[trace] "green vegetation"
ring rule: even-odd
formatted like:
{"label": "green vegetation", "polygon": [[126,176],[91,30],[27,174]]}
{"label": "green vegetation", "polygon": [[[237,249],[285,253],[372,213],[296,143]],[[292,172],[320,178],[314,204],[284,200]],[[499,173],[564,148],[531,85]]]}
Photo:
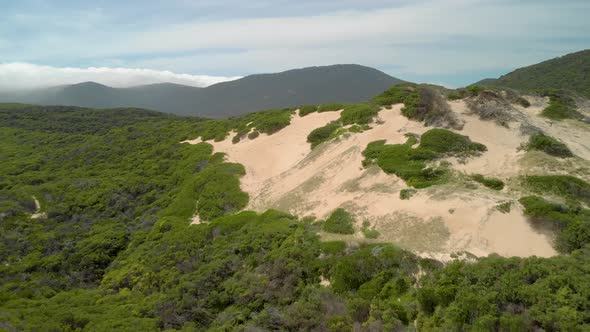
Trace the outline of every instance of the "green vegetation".
{"label": "green vegetation", "polygon": [[367,103],[363,103],[359,104],[355,104],[346,106],[341,114],[340,121],[343,125],[348,125],[355,124],[364,125],[370,123],[377,114],[379,110],[378,106]]}
{"label": "green vegetation", "polygon": [[578,206],[568,206],[556,203],[550,202],[538,196],[528,196],[520,199],[520,203],[525,207],[525,214],[532,217],[532,224],[540,228],[549,228],[557,232],[557,236],[555,242],[555,246],[557,250],[563,253],[570,253],[575,250],[583,248],[590,244],[590,210],[582,208]]}
{"label": "green vegetation", "polygon": [[432,129],[426,132],[421,136],[420,143],[421,148],[433,151],[440,154],[459,156],[476,156],[487,150],[486,146],[480,143],[473,142],[466,136],[461,135],[445,129],[435,128],[437,129]]}
{"label": "green vegetation", "polygon": [[567,175],[537,175],[533,176],[527,176],[523,178],[523,185],[538,194],[545,195],[552,195],[562,197],[573,203],[576,202],[582,202],[586,204],[590,204],[590,184],[578,178]]}
{"label": "green vegetation", "polygon": [[351,214],[342,208],[338,208],[332,212],[328,219],[324,222],[322,227],[323,231],[331,233],[346,234],[352,234],[355,232],[354,227],[354,219]]}
{"label": "green vegetation", "polygon": [[574,100],[568,92],[562,90],[552,89],[536,91],[542,96],[549,97],[549,105],[541,112],[541,116],[549,118],[553,120],[576,119],[583,120],[583,115],[576,110],[576,104]]}
{"label": "green vegetation", "polygon": [[575,177],[563,175],[547,175],[543,176],[528,176],[523,179],[525,187],[540,195],[550,195],[565,200],[566,204],[555,203],[538,196],[529,196],[521,198],[520,202],[525,208],[525,214],[531,217],[534,225],[556,231],[557,235],[555,246],[560,252],[567,253],[583,248],[590,243],[590,210],[582,207],[580,203],[590,204],[590,185],[584,181]]}
{"label": "green vegetation", "polygon": [[411,197],[417,193],[417,191],[416,189],[408,188],[409,189],[404,189],[400,190],[399,196],[401,200],[409,200]]}
{"label": "green vegetation", "polygon": [[323,142],[330,140],[333,136],[336,131],[342,127],[338,122],[331,122],[324,126],[319,128],[314,129],[307,137],[307,142],[311,143],[312,149]]}
{"label": "green vegetation", "polygon": [[424,84],[418,85],[410,83],[403,83],[394,86],[372,99],[376,104],[384,106],[400,103],[404,104],[401,110],[402,114],[410,119],[423,122],[427,125],[455,128],[460,129],[461,125],[457,120],[452,113],[444,95],[435,87]]}
{"label": "green vegetation", "polygon": [[419,146],[415,148],[411,147],[416,143],[416,138],[410,134],[405,144],[386,145],[384,141],[370,142],[363,152],[365,159],[362,164],[366,167],[375,163],[387,173],[394,174],[405,180],[408,185],[417,188],[423,188],[446,182],[447,178],[447,170],[441,167],[437,168],[427,167],[427,163],[446,156],[452,156],[465,157],[477,155],[486,150],[485,146],[479,143],[472,142],[468,137],[457,134],[445,129],[430,129],[422,135]]}
{"label": "green vegetation", "polygon": [[542,62],[534,65],[518,69],[501,77],[492,83],[497,86],[510,87],[516,89],[525,91],[529,90],[550,89],[560,89],[572,91],[584,96],[590,99],[590,83],[587,77],[587,73],[583,68],[590,68],[590,50],[585,50]]}
{"label": "green vegetation", "polygon": [[257,138],[260,134],[258,131],[253,131],[249,133],[247,137],[248,137],[248,139],[252,140]]}
{"label": "green vegetation", "polygon": [[405,180],[408,185],[417,188],[423,188],[446,182],[447,169],[441,167],[437,168],[427,167],[427,163],[446,156],[457,156],[464,157],[476,155],[487,149],[484,145],[472,142],[469,138],[444,129],[431,129],[422,135],[418,148],[412,148],[416,141],[416,137],[410,136],[405,144],[386,145],[384,141],[371,142],[363,152],[365,159],[362,164],[366,167],[375,163],[387,173],[394,174]]}
{"label": "green vegetation", "polygon": [[566,145],[551,137],[540,133],[536,133],[530,136],[528,144],[526,146],[526,150],[535,150],[542,151],[550,155],[557,157],[563,158],[572,157],[573,154]]}
{"label": "green vegetation", "polygon": [[318,110],[318,106],[314,105],[303,105],[299,107],[299,115],[302,117],[309,114],[317,111]]}
{"label": "green vegetation", "polygon": [[253,132],[264,133],[271,135],[282,129],[290,124],[291,117],[293,113],[293,109],[285,109],[281,110],[268,110],[244,115],[222,120],[212,120],[202,121],[196,124],[194,131],[199,133],[204,141],[210,140],[221,141],[227,138],[231,131],[236,131],[237,135],[231,139],[234,144],[238,142],[252,131],[251,135],[258,135]]}
{"label": "green vegetation", "polygon": [[504,187],[504,182],[501,180],[496,178],[490,177],[484,177],[483,175],[479,174],[474,174],[470,176],[471,179],[491,189],[496,190],[502,190]]}
{"label": "green vegetation", "polygon": [[380,232],[375,229],[370,227],[371,226],[369,221],[367,220],[365,220],[361,229],[361,231],[366,239],[376,239],[380,236]]}
{"label": "green vegetation", "polygon": [[[311,143],[312,149],[321,143],[331,140],[348,131],[349,132],[358,133],[371,128],[368,125],[379,112],[379,107],[370,103],[361,103],[359,104],[351,104],[347,105],[335,104],[321,105],[318,110],[318,112],[322,111],[323,106],[332,110],[338,110],[344,108],[339,119],[319,128],[314,129],[307,137],[307,142]],[[351,125],[349,129],[344,128],[345,125]]]}
{"label": "green vegetation", "polygon": [[317,112],[320,113],[325,112],[329,112],[338,111],[344,109],[346,105],[337,103],[333,103],[329,104],[323,104],[318,106],[317,108]]}
{"label": "green vegetation", "polygon": [[[179,144],[185,139],[201,136],[219,139],[233,129],[244,136],[256,115],[238,120],[204,120],[171,116],[143,110],[93,110],[65,107],[37,107],[21,105],[0,108],[0,259],[0,330],[15,331],[260,331],[273,330],[296,331],[399,331],[416,329],[422,331],[584,331],[590,328],[590,232],[589,185],[580,179],[566,176],[530,176],[523,179],[525,189],[566,200],[564,205],[534,195],[520,200],[535,226],[551,225],[558,230],[556,248],[569,255],[546,258],[505,258],[493,255],[469,262],[455,261],[444,265],[433,260],[420,258],[391,244],[347,244],[343,241],[321,242],[317,230],[336,231],[346,237],[355,232],[353,216],[338,208],[323,224],[272,210],[261,213],[241,211],[249,197],[239,189],[239,179],[245,172],[241,165],[224,162],[224,154],[212,152],[211,144]],[[437,132],[414,149],[417,139],[411,135],[403,146],[372,142],[364,152],[366,163],[377,163],[381,168],[417,177],[418,185],[444,181],[445,169],[424,170],[428,162],[447,155],[481,153],[465,138]],[[274,128],[291,110],[260,114],[257,128]],[[33,196],[39,199],[46,219],[30,219],[35,207]],[[365,222],[362,231],[368,240],[380,235]],[[436,137],[450,140],[447,148],[435,143]],[[189,224],[196,211],[203,224]]]}
{"label": "green vegetation", "polygon": [[516,98],[514,102],[519,105],[523,107],[527,108],[531,106],[530,102],[526,99],[520,96]]}
{"label": "green vegetation", "polygon": [[511,211],[512,202],[511,201],[507,201],[499,204],[496,206],[496,209],[502,213],[507,214],[505,213],[510,213]]}

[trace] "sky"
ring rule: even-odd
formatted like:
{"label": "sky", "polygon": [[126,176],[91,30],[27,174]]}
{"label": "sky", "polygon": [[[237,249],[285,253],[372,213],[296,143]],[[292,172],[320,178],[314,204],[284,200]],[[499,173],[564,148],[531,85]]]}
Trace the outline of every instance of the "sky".
{"label": "sky", "polygon": [[294,68],[341,63],[355,63],[373,67],[404,80],[440,84],[452,87],[464,86],[484,78],[497,77],[517,68],[590,47],[590,0],[349,0],[332,1],[324,0],[200,0],[99,0],[89,1],[67,0],[4,0],[0,12],[0,89],[24,88],[94,81],[113,86],[126,86],[164,82],[203,86],[251,74],[277,72]]}

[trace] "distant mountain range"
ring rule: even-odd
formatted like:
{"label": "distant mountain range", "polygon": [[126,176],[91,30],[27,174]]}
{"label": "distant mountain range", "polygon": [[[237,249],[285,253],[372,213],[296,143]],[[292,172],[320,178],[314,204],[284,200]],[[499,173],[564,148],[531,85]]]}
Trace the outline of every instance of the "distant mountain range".
{"label": "distant mountain range", "polygon": [[98,108],[131,107],[145,108],[170,113],[216,118],[228,117],[266,109],[292,107],[304,104],[318,104],[336,102],[352,103],[364,101],[402,81],[373,68],[359,65],[346,64],[296,69],[278,73],[250,75],[237,80],[215,84],[205,88],[201,88],[168,83],[156,84],[125,88],[115,88],[91,82],[33,90],[4,93],[0,92],[0,102],[16,102],[49,105],[65,105]]}
{"label": "distant mountain range", "polygon": [[561,89],[573,91],[590,99],[590,50],[584,50],[552,59],[533,65],[517,69],[497,79],[485,79],[474,84],[479,85],[492,85],[506,87],[521,90],[550,89]]}

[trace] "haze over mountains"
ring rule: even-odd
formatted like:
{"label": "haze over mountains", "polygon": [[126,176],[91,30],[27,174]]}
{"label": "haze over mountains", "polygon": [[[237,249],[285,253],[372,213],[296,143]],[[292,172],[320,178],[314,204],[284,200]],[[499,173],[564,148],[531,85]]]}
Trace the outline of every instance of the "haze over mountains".
{"label": "haze over mountains", "polygon": [[359,65],[347,64],[289,70],[281,73],[251,75],[237,80],[215,84],[205,88],[201,88],[169,83],[146,85],[127,88],[115,88],[92,82],[25,91],[0,93],[0,102],[15,102],[50,105],[65,105],[98,108],[137,107],[178,114],[217,118],[239,115],[265,109],[292,107],[304,104],[317,104],[337,102],[352,103],[364,101],[393,85],[403,81],[375,69]]}

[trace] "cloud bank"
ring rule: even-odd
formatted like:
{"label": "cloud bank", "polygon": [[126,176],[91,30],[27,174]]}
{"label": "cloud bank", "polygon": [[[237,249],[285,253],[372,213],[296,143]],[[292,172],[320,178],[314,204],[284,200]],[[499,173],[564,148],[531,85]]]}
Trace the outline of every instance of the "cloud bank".
{"label": "cloud bank", "polygon": [[114,87],[127,87],[141,85],[167,82],[198,87],[203,87],[225,81],[233,80],[240,77],[232,77],[201,75],[195,75],[174,73],[170,71],[135,68],[124,68],[94,67],[84,68],[43,66],[27,63],[5,63],[0,65],[0,90],[11,90],[35,88],[78,83],[91,81]]}
{"label": "cloud bank", "polygon": [[54,66],[148,68],[179,73],[203,73],[226,76],[273,72],[300,67],[341,63],[357,63],[374,67],[394,76],[413,81],[443,82],[450,85],[469,84],[484,77],[497,76],[516,68],[590,47],[590,22],[587,18],[590,7],[589,0],[356,0],[329,1],[325,0],[279,1],[258,0],[190,1],[185,0],[151,1],[131,0],[127,1],[103,0],[95,2],[21,0],[17,2],[7,2],[0,13],[0,52],[2,61],[50,64]]}

